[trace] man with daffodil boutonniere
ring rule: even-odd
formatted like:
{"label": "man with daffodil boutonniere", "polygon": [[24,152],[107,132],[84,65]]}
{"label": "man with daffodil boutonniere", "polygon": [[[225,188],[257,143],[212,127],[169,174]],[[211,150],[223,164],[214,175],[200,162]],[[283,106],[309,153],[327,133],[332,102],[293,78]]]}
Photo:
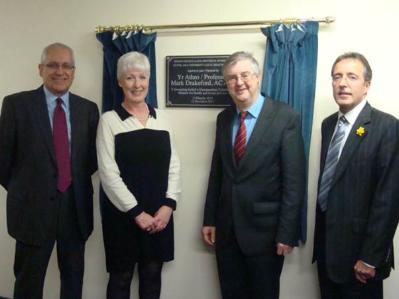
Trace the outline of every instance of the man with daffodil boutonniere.
{"label": "man with daffodil boutonniere", "polygon": [[370,299],[383,298],[383,279],[388,277],[393,266],[393,240],[399,217],[399,149],[399,123],[395,117],[371,107],[366,98],[372,77],[372,71],[366,58],[359,53],[351,52],[339,56],[334,62],[331,73],[334,98],[339,107],[339,111],[326,118],[322,124],[322,139],[320,169],[316,213],[315,236],[313,260],[317,262],[321,299],[351,299],[355,298]]}

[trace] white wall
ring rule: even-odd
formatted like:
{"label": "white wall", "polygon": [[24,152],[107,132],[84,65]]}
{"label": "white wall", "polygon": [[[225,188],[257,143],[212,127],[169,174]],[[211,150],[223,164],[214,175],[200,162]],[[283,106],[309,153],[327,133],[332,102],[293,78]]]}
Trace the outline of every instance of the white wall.
{"label": "white wall", "polygon": [[[399,4],[393,0],[372,1],[368,0],[348,0],[325,1],[308,0],[296,1],[292,0],[280,1],[254,0],[241,1],[185,0],[120,1],[92,0],[38,0],[34,1],[2,0],[0,4],[0,99],[8,94],[37,87],[41,82],[37,72],[37,66],[42,48],[51,42],[60,41],[74,47],[77,63],[76,77],[72,90],[101,104],[102,66],[102,49],[94,34],[94,28],[98,25],[153,24],[173,24],[274,19],[289,17],[316,17],[335,16],[336,22],[330,25],[321,25],[319,36],[318,72],[310,166],[308,229],[309,241],[286,259],[282,276],[281,299],[307,299],[318,298],[316,272],[311,260],[316,182],[318,170],[320,139],[320,125],[323,118],[336,110],[336,106],[332,98],[329,73],[332,62],[342,52],[353,50],[361,52],[368,58],[374,71],[374,79],[369,95],[369,100],[373,106],[389,112],[399,118],[399,104],[392,96],[393,88],[397,83],[398,60],[394,55],[399,52],[395,20],[399,12]],[[206,189],[215,125],[215,118],[220,109],[167,108],[168,113],[173,120],[182,166],[182,195],[176,215],[176,260],[164,267],[162,298],[171,299],[218,299],[219,295],[214,254],[201,243],[200,234],[203,202]],[[159,106],[164,109],[165,97],[165,55],[229,54],[237,50],[249,50],[263,63],[265,40],[262,34],[256,30],[216,31],[184,33],[159,33],[156,45],[158,94]],[[97,195],[95,199],[95,225],[93,234],[87,243],[84,288],[84,298],[95,299],[105,298],[106,276]],[[0,296],[12,296],[14,241],[6,233],[5,191],[0,189]],[[45,299],[57,299],[59,291],[59,277],[54,254],[49,266],[45,289]],[[385,284],[385,298],[390,299],[396,298],[395,289],[399,282],[399,273],[395,270]],[[137,298],[135,283],[131,298]],[[396,236],[396,253],[398,257],[399,240]],[[98,175],[94,180],[98,187]]]}

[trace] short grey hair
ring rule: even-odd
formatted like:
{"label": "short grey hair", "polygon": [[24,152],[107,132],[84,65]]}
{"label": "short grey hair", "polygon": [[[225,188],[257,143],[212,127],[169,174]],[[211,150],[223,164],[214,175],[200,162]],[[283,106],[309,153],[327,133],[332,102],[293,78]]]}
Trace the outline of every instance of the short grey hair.
{"label": "short grey hair", "polygon": [[244,60],[249,60],[251,64],[252,70],[255,74],[259,75],[260,73],[260,69],[258,61],[257,61],[251,53],[243,51],[239,51],[232,54],[227,58],[222,67],[223,76],[225,76],[227,71],[230,67],[235,65],[238,62]]}
{"label": "short grey hair", "polygon": [[365,81],[371,82],[372,78],[372,70],[367,59],[361,54],[357,52],[347,52],[337,57],[331,69],[331,76],[333,76],[334,70],[336,64],[343,60],[347,59],[351,59],[360,61],[364,67],[364,77]]}
{"label": "short grey hair", "polygon": [[118,81],[125,74],[130,70],[134,69],[137,70],[143,71],[149,78],[150,76],[150,64],[149,60],[146,55],[143,54],[139,52],[133,51],[127,53],[123,55],[118,59],[117,66],[117,75]]}
{"label": "short grey hair", "polygon": [[57,43],[53,43],[45,47],[42,52],[41,57],[40,64],[44,64],[46,62],[49,51],[56,48],[59,48],[67,50],[70,52],[72,59],[73,67],[75,64],[74,53],[71,47],[59,42],[55,42]]}

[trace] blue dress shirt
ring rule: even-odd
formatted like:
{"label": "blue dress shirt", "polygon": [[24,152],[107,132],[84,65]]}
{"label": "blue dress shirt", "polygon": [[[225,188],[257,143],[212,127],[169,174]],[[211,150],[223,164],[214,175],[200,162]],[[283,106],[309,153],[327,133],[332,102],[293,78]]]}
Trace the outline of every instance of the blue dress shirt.
{"label": "blue dress shirt", "polygon": [[71,126],[70,119],[69,98],[69,92],[67,92],[60,97],[53,95],[45,86],[43,87],[45,95],[48,111],[49,118],[51,126],[52,129],[53,127],[53,117],[55,108],[57,104],[56,101],[57,97],[62,99],[62,107],[65,113],[67,124],[68,135],[69,143],[71,140]]}
{"label": "blue dress shirt", "polygon": [[[248,112],[246,116],[244,121],[246,126],[246,143],[247,145],[250,138],[260,113],[264,103],[265,99],[260,93],[256,101],[251,105],[247,111]],[[232,133],[232,142],[233,148],[235,141],[239,125],[240,120],[239,117],[240,110],[236,109],[237,113],[235,117],[233,122]]]}

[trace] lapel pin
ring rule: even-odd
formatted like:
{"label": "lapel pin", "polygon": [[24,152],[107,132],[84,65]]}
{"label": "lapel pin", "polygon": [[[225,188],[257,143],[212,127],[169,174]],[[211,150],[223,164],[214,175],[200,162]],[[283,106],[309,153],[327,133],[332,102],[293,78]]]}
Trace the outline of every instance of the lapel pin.
{"label": "lapel pin", "polygon": [[357,135],[361,137],[367,132],[365,131],[364,127],[360,126],[358,129],[357,127],[356,134]]}

